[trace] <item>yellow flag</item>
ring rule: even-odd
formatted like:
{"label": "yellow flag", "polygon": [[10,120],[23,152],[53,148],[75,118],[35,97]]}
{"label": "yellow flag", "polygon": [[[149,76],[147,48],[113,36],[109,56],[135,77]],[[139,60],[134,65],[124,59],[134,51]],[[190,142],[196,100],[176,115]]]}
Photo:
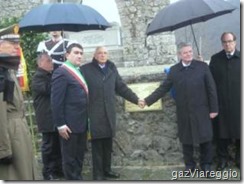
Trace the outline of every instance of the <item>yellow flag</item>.
{"label": "yellow flag", "polygon": [[28,79],[27,72],[27,67],[25,59],[23,53],[21,46],[19,52],[20,56],[20,62],[19,67],[17,72],[17,76],[19,83],[20,86],[22,91],[24,92],[29,91]]}

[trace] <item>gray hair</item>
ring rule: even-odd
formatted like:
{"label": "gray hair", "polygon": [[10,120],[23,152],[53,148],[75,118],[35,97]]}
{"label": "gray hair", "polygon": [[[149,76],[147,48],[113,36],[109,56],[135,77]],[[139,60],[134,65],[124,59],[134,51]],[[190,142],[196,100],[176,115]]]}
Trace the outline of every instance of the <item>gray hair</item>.
{"label": "gray hair", "polygon": [[188,47],[188,46],[192,47],[192,44],[188,42],[189,43],[185,42],[179,42],[181,43],[177,44],[177,52],[180,53],[182,48],[184,47]]}
{"label": "gray hair", "polygon": [[52,59],[48,54],[47,52],[43,52],[39,54],[38,53],[37,60],[37,65],[40,65],[43,60],[46,59],[50,59],[48,60],[52,61]]}

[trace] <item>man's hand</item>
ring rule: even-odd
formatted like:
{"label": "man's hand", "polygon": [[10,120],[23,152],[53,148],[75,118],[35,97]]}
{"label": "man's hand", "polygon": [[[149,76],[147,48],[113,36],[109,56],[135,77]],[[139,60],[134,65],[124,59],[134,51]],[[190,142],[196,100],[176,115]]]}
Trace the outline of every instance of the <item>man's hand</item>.
{"label": "man's hand", "polygon": [[215,118],[218,114],[219,113],[210,113],[210,117],[211,119]]}
{"label": "man's hand", "polygon": [[146,103],[144,99],[139,99],[138,101],[138,105],[142,110],[146,105]]}
{"label": "man's hand", "polygon": [[65,126],[59,129],[58,130],[60,136],[66,140],[70,139],[69,138],[69,133],[73,133],[72,132],[69,128],[69,127],[65,125]]}

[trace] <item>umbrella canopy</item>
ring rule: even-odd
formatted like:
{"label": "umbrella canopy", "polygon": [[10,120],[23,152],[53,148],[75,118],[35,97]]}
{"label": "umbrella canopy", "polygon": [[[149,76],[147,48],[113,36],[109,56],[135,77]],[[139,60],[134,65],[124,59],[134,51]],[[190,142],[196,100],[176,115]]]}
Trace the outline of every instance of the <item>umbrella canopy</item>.
{"label": "umbrella canopy", "polygon": [[[194,24],[199,22],[203,22],[208,20],[231,12],[237,8],[232,5],[224,0],[179,0],[167,6],[158,12],[158,13],[152,21],[148,26],[146,32],[147,35],[151,35],[162,32],[171,31],[190,25]],[[195,42],[196,43],[195,37],[193,29],[192,30]]]}
{"label": "umbrella canopy", "polygon": [[88,6],[79,4],[71,3],[54,3],[50,4],[44,4],[32,9],[23,17],[19,23],[19,32],[30,31],[43,32],[52,31],[56,31],[60,30],[77,32],[87,30],[104,30],[109,27],[111,27],[105,18],[98,12],[94,9]]}

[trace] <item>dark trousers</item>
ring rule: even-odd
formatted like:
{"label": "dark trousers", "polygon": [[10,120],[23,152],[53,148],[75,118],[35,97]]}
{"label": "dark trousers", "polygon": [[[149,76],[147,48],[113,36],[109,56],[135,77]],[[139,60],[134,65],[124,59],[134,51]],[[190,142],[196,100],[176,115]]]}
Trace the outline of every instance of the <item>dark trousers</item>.
{"label": "dark trousers", "polygon": [[103,179],[104,177],[104,173],[106,172],[110,172],[111,170],[111,165],[112,147],[112,138],[104,138],[102,139],[96,139],[91,141],[92,148],[92,152],[93,170],[93,179],[96,180]]}
{"label": "dark trousers", "polygon": [[[207,165],[211,165],[212,161],[213,154],[212,151],[212,143],[210,142],[200,143],[200,164],[201,168],[203,168]],[[195,168],[196,164],[194,160],[194,149],[193,145],[189,144],[183,144],[183,154],[184,160],[186,167],[191,168]]]}
{"label": "dark trousers", "polygon": [[64,175],[66,180],[82,180],[82,169],[84,157],[85,152],[86,148],[87,135],[85,131],[85,133],[72,133],[68,135],[70,136],[68,140],[66,140],[60,137],[61,143],[62,156],[62,160]]}
{"label": "dark trousers", "polygon": [[[219,161],[220,162],[228,162],[229,158],[228,147],[230,145],[231,141],[231,139],[218,139],[217,142],[217,153]],[[237,164],[240,164],[240,139],[236,139],[235,142],[235,160]]]}
{"label": "dark trousers", "polygon": [[49,132],[45,133],[42,133],[42,143],[41,150],[42,154],[43,170],[42,168],[43,177],[44,179],[48,179],[49,175],[56,175],[54,176],[62,175],[62,163],[61,152],[59,136],[58,132]]}

